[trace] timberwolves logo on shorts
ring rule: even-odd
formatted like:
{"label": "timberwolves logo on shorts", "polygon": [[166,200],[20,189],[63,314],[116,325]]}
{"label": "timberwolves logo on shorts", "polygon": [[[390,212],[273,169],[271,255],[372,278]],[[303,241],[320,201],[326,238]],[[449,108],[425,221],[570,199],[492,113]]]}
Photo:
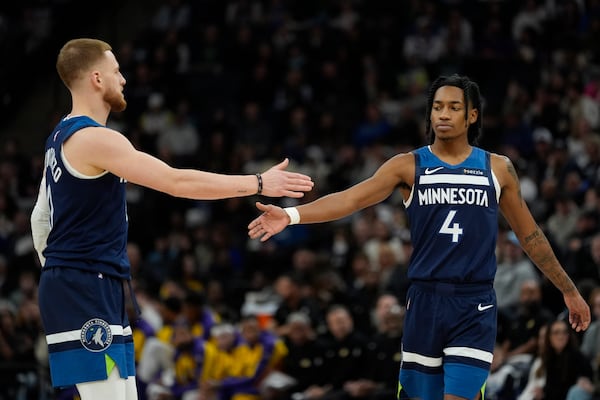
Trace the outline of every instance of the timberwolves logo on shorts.
{"label": "timberwolves logo on shorts", "polygon": [[82,326],[81,332],[80,341],[87,350],[94,352],[99,352],[104,350],[111,345],[113,337],[109,324],[105,321],[101,319],[96,318],[88,321]]}

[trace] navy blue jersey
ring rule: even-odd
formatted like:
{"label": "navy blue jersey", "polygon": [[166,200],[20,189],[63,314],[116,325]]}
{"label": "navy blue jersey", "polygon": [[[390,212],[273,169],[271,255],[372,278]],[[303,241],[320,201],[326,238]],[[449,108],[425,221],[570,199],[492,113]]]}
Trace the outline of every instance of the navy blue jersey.
{"label": "navy blue jersey", "polygon": [[498,225],[498,202],[500,191],[498,183],[491,170],[490,153],[475,147],[465,161],[457,165],[451,165],[442,161],[426,146],[414,151],[416,171],[414,184],[410,197],[405,203],[410,224],[411,236],[414,248],[408,271],[408,277],[412,280],[434,281],[452,283],[486,283],[493,282],[496,269],[495,253]]}
{"label": "navy blue jersey", "polygon": [[125,181],[107,171],[97,176],[86,176],[79,173],[69,166],[62,151],[63,143],[76,132],[83,128],[103,126],[88,117],[78,116],[64,118],[55,128],[46,141],[45,168],[46,193],[50,212],[50,224],[51,228],[43,254],[46,259],[44,268],[59,266],[68,267],[103,273],[120,278],[129,278],[130,270],[126,249],[128,228],[125,193]]}

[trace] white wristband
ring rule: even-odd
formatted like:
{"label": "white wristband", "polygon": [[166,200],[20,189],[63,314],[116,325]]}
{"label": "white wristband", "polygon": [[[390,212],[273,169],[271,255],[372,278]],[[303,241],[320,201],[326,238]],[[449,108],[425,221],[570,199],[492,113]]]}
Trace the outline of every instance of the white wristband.
{"label": "white wristband", "polygon": [[300,222],[300,215],[296,207],[288,207],[284,208],[284,210],[288,215],[290,218],[290,225],[297,224]]}

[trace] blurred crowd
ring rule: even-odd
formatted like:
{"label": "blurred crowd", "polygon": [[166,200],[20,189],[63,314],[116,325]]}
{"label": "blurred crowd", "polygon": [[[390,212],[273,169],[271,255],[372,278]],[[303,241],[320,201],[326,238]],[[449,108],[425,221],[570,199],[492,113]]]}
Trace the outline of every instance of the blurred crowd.
{"label": "blurred crowd", "polygon": [[[267,199],[283,206],[292,206],[347,187],[371,175],[391,155],[424,145],[425,100],[428,84],[440,74],[462,73],[479,82],[484,100],[482,148],[509,156],[518,170],[522,194],[565,268],[589,302],[595,320],[584,334],[569,329],[562,296],[532,264],[504,220],[500,220],[497,250],[498,338],[486,399],[597,399],[600,388],[600,133],[600,0],[415,1],[315,0],[161,0],[143,32],[112,45],[126,80],[127,111],[112,115],[107,125],[122,132],[140,149],[155,155],[172,165],[225,173],[257,173],[288,156],[291,169],[312,175],[316,188],[302,199]],[[380,204],[334,223],[292,226],[263,244],[248,238],[246,226],[256,216],[255,197],[215,201],[185,201],[130,184],[127,192],[133,286],[142,311],[139,319],[131,306],[140,396],[145,399],[268,399],[379,400],[395,398],[411,245],[405,212],[398,193]],[[50,389],[45,344],[36,301],[40,268],[30,237],[29,216],[35,199],[43,165],[42,147],[31,154],[14,138],[2,140],[0,151],[0,399],[76,399],[74,388]],[[0,28],[9,30],[5,16],[0,14]]]}

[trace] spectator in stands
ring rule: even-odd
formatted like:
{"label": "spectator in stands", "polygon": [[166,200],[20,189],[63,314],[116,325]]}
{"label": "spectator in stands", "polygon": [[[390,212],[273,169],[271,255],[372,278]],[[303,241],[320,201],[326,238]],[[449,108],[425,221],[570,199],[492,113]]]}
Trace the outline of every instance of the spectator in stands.
{"label": "spectator in stands", "polygon": [[556,197],[554,203],[554,210],[548,217],[546,225],[548,233],[558,248],[558,250],[563,256],[567,251],[569,238],[573,235],[576,225],[580,210],[578,206],[571,197],[563,193],[559,193]]}
{"label": "spectator in stands", "polygon": [[283,359],[282,371],[295,379],[296,383],[291,387],[287,389],[287,393],[293,398],[305,396],[310,392],[310,388],[314,386],[318,387],[326,384],[326,374],[324,362],[324,355],[327,349],[323,341],[319,339],[311,324],[310,318],[302,312],[292,312],[287,318],[286,323],[290,328],[284,338],[288,351],[288,355]]}
{"label": "spectator in stands", "polygon": [[[197,127],[190,114],[190,106],[187,101],[181,100],[178,104],[171,123],[158,133],[157,144],[158,153],[163,160],[171,159],[173,165],[184,167],[193,167],[197,164],[195,160],[196,154],[201,144],[200,137]],[[166,153],[170,157],[164,157]]]}
{"label": "spectator in stands", "polygon": [[260,399],[259,395],[261,382],[269,372],[281,369],[281,364],[288,352],[287,348],[282,340],[268,331],[261,329],[258,319],[254,316],[245,316],[240,322],[240,331],[241,339],[238,345],[233,349],[232,356],[235,361],[230,370],[229,376],[216,383],[220,400],[250,399]]}
{"label": "spectator in stands", "polygon": [[275,291],[280,298],[280,302],[273,317],[273,324],[272,328],[278,336],[286,336],[291,328],[286,322],[289,316],[294,313],[301,312],[309,318],[312,327],[317,327],[322,324],[323,318],[318,304],[315,299],[306,295],[302,290],[304,283],[297,274],[292,273],[290,274],[283,274],[278,277],[273,284]]}
{"label": "spectator in stands", "polygon": [[537,349],[536,356],[529,368],[526,386],[522,389],[518,395],[517,400],[536,400],[542,398],[543,394],[543,387],[545,386],[546,378],[545,371],[541,368],[542,362],[543,352],[546,347],[545,343],[547,330],[549,325],[545,325],[539,328],[537,343]]}
{"label": "spectator in stands", "polygon": [[596,388],[600,390],[600,287],[596,286],[591,292],[589,298],[590,305],[594,319],[590,325],[589,329],[583,334],[580,350],[590,363],[594,374],[593,377],[593,383]]}
{"label": "spectator in stands", "polygon": [[498,307],[502,312],[502,309],[514,307],[518,304],[523,283],[530,280],[539,281],[539,275],[533,264],[523,251],[516,236],[513,231],[508,231],[503,235],[498,242],[499,250],[497,270],[494,282],[494,289],[496,290]]}
{"label": "spectator in stands", "polygon": [[568,328],[568,323],[563,320],[555,320],[549,326],[546,332],[545,343],[545,347],[542,352],[542,362],[540,367],[545,374],[546,380],[543,390],[543,400],[559,400],[568,399],[567,394],[570,388],[576,384],[582,377],[590,383],[586,387],[591,388],[592,370],[590,363],[581,352],[578,347],[578,343],[574,333]]}
{"label": "spectator in stands", "polygon": [[364,377],[346,386],[353,398],[363,398],[371,400],[383,400],[388,399],[397,394],[397,371],[399,371],[402,358],[401,345],[403,330],[404,317],[406,309],[397,303],[389,306],[379,306],[380,303],[390,302],[389,298],[384,294],[378,303],[380,315],[377,333],[367,342],[367,363],[365,369],[367,373]]}
{"label": "spectator in stands", "polygon": [[579,282],[585,280],[589,280],[600,286],[600,233],[596,233],[588,240],[583,242],[582,248],[574,255],[575,259],[571,267],[571,275],[576,282]]}
{"label": "spectator in stands", "polygon": [[309,390],[308,397],[325,399],[352,398],[353,384],[361,379],[365,378],[367,372],[364,368],[366,360],[367,343],[366,336],[354,329],[353,319],[347,308],[341,305],[333,305],[328,311],[326,317],[328,332],[324,339],[326,347],[324,369],[325,384]]}
{"label": "spectator in stands", "polygon": [[152,154],[158,154],[158,139],[166,134],[164,133],[172,129],[174,117],[173,113],[165,104],[165,95],[159,92],[151,94],[148,98],[147,103],[147,108],[142,114],[140,118],[140,126],[142,134],[141,141],[142,150],[146,151]]}
{"label": "spectator in stands", "polygon": [[161,327],[156,332],[154,336],[146,337],[139,360],[137,374],[138,380],[143,394],[148,385],[154,382],[161,382],[163,373],[170,373],[173,369],[173,359],[175,351],[172,340],[175,328],[177,324],[181,324],[184,319],[182,314],[183,302],[179,297],[172,296],[164,298],[160,305],[160,311],[162,319]]}
{"label": "spectator in stands", "polygon": [[519,299],[518,303],[511,307],[499,310],[499,327],[498,340],[500,344],[500,351],[495,357],[494,362],[500,365],[504,362],[509,361],[511,357],[519,355],[531,355],[536,353],[537,334],[540,328],[554,318],[553,314],[543,306],[541,287],[538,280],[528,280],[521,283]]}
{"label": "spectator in stands", "polygon": [[368,256],[363,251],[357,251],[353,256],[351,263],[351,275],[348,284],[348,306],[354,318],[354,324],[357,329],[362,332],[369,332],[373,329],[372,325],[371,310],[375,304],[380,293],[379,278],[379,270],[373,266]]}
{"label": "spectator in stands", "polygon": [[542,295],[540,283],[536,280],[523,281],[520,287],[520,294],[518,303],[512,306],[498,310],[498,325],[497,344],[494,350],[494,358],[492,364],[492,372],[488,379],[487,390],[491,396],[507,390],[511,392],[524,381],[537,350],[538,331],[543,326],[556,318],[542,303]]}

